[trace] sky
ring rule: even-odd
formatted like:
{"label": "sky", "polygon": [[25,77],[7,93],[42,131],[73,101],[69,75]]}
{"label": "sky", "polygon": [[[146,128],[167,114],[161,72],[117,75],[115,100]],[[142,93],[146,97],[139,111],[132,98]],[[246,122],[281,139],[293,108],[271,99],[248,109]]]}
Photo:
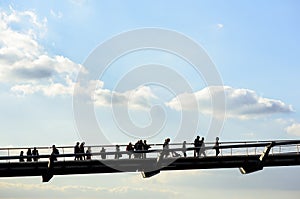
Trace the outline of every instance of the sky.
{"label": "sky", "polygon": [[[295,0],[277,1],[217,1],[91,1],[87,0],[41,1],[0,1],[0,111],[0,143],[1,147],[17,147],[63,145],[73,146],[76,141],[84,141],[88,144],[127,143],[142,138],[151,143],[160,143],[168,136],[173,142],[192,141],[196,135],[205,136],[209,142],[219,135],[221,141],[299,139],[300,133],[299,94],[298,89],[299,82],[300,26],[299,2]],[[156,198],[197,198],[201,197],[212,198],[250,198],[259,197],[275,199],[285,197],[298,199],[300,192],[298,186],[300,177],[298,167],[266,168],[262,171],[248,175],[241,175],[237,169],[228,169],[164,172],[150,179],[143,179],[139,173],[79,175],[71,176],[55,176],[50,183],[42,184],[40,177],[16,178],[0,178],[0,197],[5,199],[18,198],[88,198],[127,198],[131,197]]]}

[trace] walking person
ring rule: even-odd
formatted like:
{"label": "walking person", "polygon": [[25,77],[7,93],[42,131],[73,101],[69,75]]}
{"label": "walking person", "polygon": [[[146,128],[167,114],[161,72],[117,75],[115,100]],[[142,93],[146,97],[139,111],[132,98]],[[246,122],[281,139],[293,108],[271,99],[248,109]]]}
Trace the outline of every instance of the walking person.
{"label": "walking person", "polygon": [[200,136],[197,136],[195,140],[194,141],[194,148],[195,146],[194,153],[194,157],[199,157],[200,155],[200,149],[201,145]]}
{"label": "walking person", "polygon": [[20,162],[24,162],[24,151],[22,151],[20,152],[20,156],[19,160]]}
{"label": "walking person", "polygon": [[57,161],[57,155],[59,155],[59,151],[54,144],[53,146],[52,144],[52,152],[50,158],[50,162]]}
{"label": "walking person", "polygon": [[163,150],[162,154],[163,158],[166,157],[166,158],[170,155],[169,148],[170,138],[167,138],[164,143],[163,146]]}
{"label": "walking person", "polygon": [[91,147],[89,146],[86,152],[86,158],[87,160],[91,160],[91,155],[92,157],[91,152]]}
{"label": "walking person", "polygon": [[85,152],[85,149],[84,148],[85,142],[82,142],[79,147],[79,154],[80,152],[79,159],[81,160],[85,160],[85,154],[84,156]]}
{"label": "walking person", "polygon": [[120,154],[120,147],[121,146],[117,145],[116,146],[115,159],[119,159],[119,158],[123,156]]}
{"label": "walking person", "polygon": [[220,152],[219,145],[220,145],[219,142],[219,137],[216,137],[216,139],[215,143],[214,148],[216,152],[216,158],[218,156]]}
{"label": "walking person", "polygon": [[186,150],[187,152],[186,145],[186,141],[184,141],[182,147],[182,152],[184,157],[187,157]]}
{"label": "walking person", "polygon": [[39,157],[38,159],[39,153],[38,151],[35,146],[32,152],[33,159],[35,162],[38,161]]}
{"label": "walking person", "polygon": [[100,152],[101,157],[102,159],[106,159],[106,151],[104,147],[103,146]]}
{"label": "walking person", "polygon": [[133,152],[134,152],[134,148],[131,142],[130,141],[126,148],[126,150],[128,153],[129,158],[130,160]]}
{"label": "walking person", "polygon": [[200,142],[200,148],[199,157],[200,157],[202,153],[204,157],[206,157],[205,148],[204,138],[203,136]]}
{"label": "walking person", "polygon": [[79,148],[80,143],[78,142],[77,142],[74,148],[75,159],[73,160],[80,160],[80,155],[78,155],[80,152],[80,146]]}
{"label": "walking person", "polygon": [[31,158],[32,154],[31,150],[29,147],[26,154],[27,154],[27,162],[31,162],[32,160],[32,156]]}

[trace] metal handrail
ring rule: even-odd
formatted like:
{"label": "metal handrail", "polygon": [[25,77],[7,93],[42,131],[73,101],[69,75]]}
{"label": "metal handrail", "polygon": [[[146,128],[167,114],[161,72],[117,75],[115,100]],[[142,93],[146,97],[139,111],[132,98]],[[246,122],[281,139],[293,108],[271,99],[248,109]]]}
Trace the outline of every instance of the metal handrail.
{"label": "metal handrail", "polygon": [[[230,155],[234,156],[233,149],[246,148],[246,155],[249,155],[249,148],[254,148],[255,150],[254,154],[257,155],[257,148],[261,147],[265,147],[271,143],[273,143],[274,147],[279,147],[279,153],[283,153],[281,148],[288,147],[296,147],[297,154],[299,154],[299,148],[300,140],[290,140],[286,141],[281,140],[273,141],[263,142],[262,141],[256,142],[252,141],[248,142],[233,142],[236,144],[227,144],[232,142],[222,142],[218,148],[220,149],[220,154],[224,157],[224,151],[222,150],[230,149]],[[120,151],[118,152],[114,151],[110,151],[103,153],[91,153],[92,156],[100,156],[104,154],[105,156],[120,154],[137,154],[141,153],[145,154],[152,153],[156,153],[158,154],[164,151],[167,153],[175,152],[192,151],[196,149],[202,148],[206,151],[210,150],[214,150],[214,143],[205,143],[206,147],[201,147],[171,148],[167,150],[161,149],[163,148],[157,149],[143,150],[130,152],[126,151]],[[3,151],[7,151],[7,156],[0,156],[0,160],[10,160],[24,158],[22,159],[33,158],[37,158],[41,159],[50,157],[50,155],[29,156],[25,155],[24,156],[16,155],[11,155],[14,150],[28,149],[28,147],[13,147],[11,148],[0,148]],[[60,146],[62,147],[57,146],[56,148],[62,149],[62,154],[56,155],[56,157],[63,157],[64,162],[66,157],[75,157],[76,155],[81,156],[86,156],[86,153],[78,154],[70,153],[66,153],[65,149],[73,149],[75,146]],[[104,146],[110,147],[114,147],[117,145],[98,145],[94,146],[84,146],[87,147],[100,148]],[[40,150],[45,149],[50,150],[52,147],[35,147]],[[154,148],[154,146],[159,147],[163,144],[148,144]],[[182,145],[182,143],[174,143],[169,146],[175,146]],[[274,148],[272,148],[272,154],[275,154]],[[187,143],[187,145],[193,145],[193,143]],[[119,145],[123,147],[128,145]]]}

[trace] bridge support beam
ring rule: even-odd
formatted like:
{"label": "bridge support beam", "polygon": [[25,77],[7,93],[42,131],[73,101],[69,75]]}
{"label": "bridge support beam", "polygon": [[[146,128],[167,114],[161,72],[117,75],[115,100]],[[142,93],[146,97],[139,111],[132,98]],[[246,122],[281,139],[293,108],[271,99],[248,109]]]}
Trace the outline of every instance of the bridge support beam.
{"label": "bridge support beam", "polygon": [[149,178],[160,173],[160,170],[154,170],[156,171],[143,172],[145,171],[141,172],[141,173],[144,179],[145,178]]}
{"label": "bridge support beam", "polygon": [[54,160],[53,158],[49,158],[48,167],[46,171],[42,174],[42,182],[48,182],[52,179],[53,175]]}
{"label": "bridge support beam", "polygon": [[264,166],[266,160],[272,147],[274,146],[275,142],[270,143],[268,146],[266,146],[263,152],[257,161],[256,165],[252,165],[248,166],[246,165],[244,166],[239,168],[240,172],[243,174],[247,174],[262,170]]}

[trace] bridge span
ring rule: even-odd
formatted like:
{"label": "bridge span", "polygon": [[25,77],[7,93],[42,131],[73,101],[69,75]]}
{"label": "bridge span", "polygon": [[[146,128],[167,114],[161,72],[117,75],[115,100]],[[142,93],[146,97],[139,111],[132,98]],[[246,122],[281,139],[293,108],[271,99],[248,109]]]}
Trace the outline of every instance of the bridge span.
{"label": "bridge span", "polygon": [[[187,143],[187,147],[183,148],[181,143],[170,144],[169,149],[163,150],[161,144],[151,144],[151,150],[143,151],[134,151],[132,155],[141,154],[135,158],[129,159],[129,152],[125,151],[125,145],[120,145],[121,150],[124,146],[124,150],[115,151],[115,145],[97,146],[90,146],[92,150],[91,159],[85,160],[74,160],[75,155],[73,146],[67,146],[57,147],[61,153],[54,157],[58,160],[53,160],[50,147],[37,147],[39,154],[38,156],[20,156],[20,151],[29,149],[27,148],[0,148],[0,177],[42,176],[43,182],[49,181],[53,176],[58,175],[88,174],[99,173],[139,172],[145,177],[150,177],[164,171],[180,170],[203,169],[234,168],[239,168],[242,174],[247,174],[261,170],[266,167],[291,166],[296,166],[300,165],[300,140],[277,140],[273,141],[223,142],[219,145],[220,154],[216,157],[214,143],[208,143],[202,148],[205,152],[206,156],[194,157],[193,153],[196,148],[191,143]],[[37,158],[37,161],[27,161],[27,158]],[[107,152],[99,152],[104,146]],[[185,151],[187,153],[187,157],[182,156]],[[85,156],[87,154],[79,154]]]}

